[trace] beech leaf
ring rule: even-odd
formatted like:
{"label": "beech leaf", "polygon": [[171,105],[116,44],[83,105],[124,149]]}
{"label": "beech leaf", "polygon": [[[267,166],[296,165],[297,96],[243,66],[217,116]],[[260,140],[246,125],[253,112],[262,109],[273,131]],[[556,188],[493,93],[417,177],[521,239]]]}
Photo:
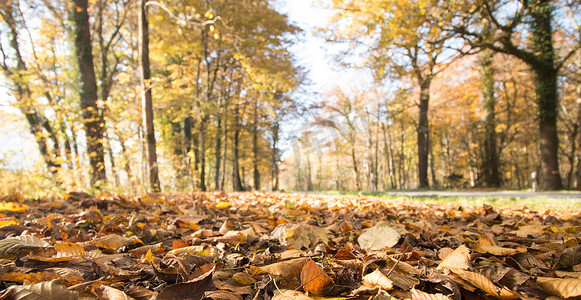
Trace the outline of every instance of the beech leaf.
{"label": "beech leaf", "polygon": [[33,249],[37,248],[50,247],[51,245],[45,241],[30,235],[22,235],[24,236],[11,237],[0,240],[0,258],[6,258],[15,256],[20,250],[27,249]]}
{"label": "beech leaf", "polygon": [[307,258],[298,258],[279,262],[260,267],[253,267],[254,273],[255,275],[262,274],[269,274],[276,277],[281,278],[290,278],[298,275],[301,271],[307,260]]}
{"label": "beech leaf", "polygon": [[11,299],[17,300],[42,299],[50,300],[54,299],[63,300],[73,300],[78,298],[78,293],[70,291],[64,286],[59,284],[57,279],[55,280],[42,282],[34,284],[28,285],[11,286],[8,290],[11,296]]}
{"label": "beech leaf", "polygon": [[281,293],[276,295],[275,296],[270,299],[272,300],[314,300],[314,299],[300,292],[291,290],[281,290]]}
{"label": "beech leaf", "polygon": [[470,266],[470,251],[465,245],[461,245],[457,248],[442,261],[436,268],[439,269],[447,268],[451,267],[464,270],[468,269]]}
{"label": "beech leaf", "polygon": [[375,287],[380,287],[384,290],[392,290],[393,288],[393,281],[383,274],[380,270],[376,269],[376,270],[369,274],[365,275],[362,279],[362,281],[364,285],[372,288]]}
{"label": "beech leaf", "polygon": [[474,286],[482,290],[488,294],[496,297],[502,299],[519,299],[521,296],[505,287],[499,287],[495,285],[492,281],[483,275],[476,273],[452,267],[448,267],[453,273],[462,279],[468,282]]}
{"label": "beech leaf", "polygon": [[401,236],[401,234],[389,224],[380,224],[370,228],[360,235],[357,241],[362,248],[373,251],[382,250],[387,247],[391,247],[395,246],[398,242]]}
{"label": "beech leaf", "polygon": [[431,294],[412,288],[410,292],[411,292],[412,300],[450,300],[450,298],[440,293],[436,294]]}
{"label": "beech leaf", "polygon": [[189,299],[198,300],[203,298],[205,292],[213,286],[212,275],[215,269],[214,265],[210,270],[188,282],[171,285],[165,288],[158,294],[156,298],[157,300],[176,299]]}
{"label": "beech leaf", "polygon": [[322,268],[310,259],[308,259],[302,269],[300,277],[301,281],[301,285],[303,286],[304,290],[317,295],[323,295],[331,289],[333,288],[334,284],[333,280],[328,276]]}
{"label": "beech leaf", "polygon": [[561,297],[567,298],[581,296],[581,279],[570,279],[556,278],[542,277],[538,277],[536,283],[544,289],[551,293]]}

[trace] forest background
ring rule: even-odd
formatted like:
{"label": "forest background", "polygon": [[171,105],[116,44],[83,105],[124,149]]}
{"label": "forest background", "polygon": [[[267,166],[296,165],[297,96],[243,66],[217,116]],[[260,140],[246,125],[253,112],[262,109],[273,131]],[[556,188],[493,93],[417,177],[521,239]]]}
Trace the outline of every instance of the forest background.
{"label": "forest background", "polygon": [[[0,3],[0,63],[2,84],[9,97],[2,102],[18,110],[2,109],[4,143],[21,143],[25,131],[31,135],[34,145],[5,153],[0,162],[0,189],[34,194],[53,191],[102,189],[130,193],[164,190],[313,190],[372,191],[419,188],[462,188],[479,187],[521,189],[531,187],[533,172],[544,190],[581,188],[581,5],[576,1],[519,0],[447,1],[363,1],[337,0],[315,4],[324,7],[315,31],[295,24],[285,13],[281,2],[256,0],[231,1],[219,0],[142,1],[122,0],[10,0]],[[314,36],[325,40],[342,76],[334,86],[317,85],[309,64],[299,58],[310,49],[304,42]]]}

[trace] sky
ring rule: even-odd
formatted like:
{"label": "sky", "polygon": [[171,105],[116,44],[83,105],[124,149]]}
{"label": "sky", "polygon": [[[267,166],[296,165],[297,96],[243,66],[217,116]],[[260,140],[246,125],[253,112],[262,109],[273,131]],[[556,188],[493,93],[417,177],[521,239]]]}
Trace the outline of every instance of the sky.
{"label": "sky", "polygon": [[[288,15],[290,22],[304,30],[299,42],[290,48],[297,59],[298,64],[304,67],[308,72],[308,78],[311,84],[306,86],[295,96],[299,99],[313,103],[321,101],[322,93],[337,85],[345,86],[358,82],[365,82],[365,76],[360,72],[349,71],[339,68],[333,58],[338,50],[338,46],[328,43],[321,37],[315,34],[314,30],[318,27],[325,27],[333,12],[329,9],[322,8],[319,0],[274,0],[274,6],[280,12]],[[27,125],[19,110],[9,105],[11,99],[2,83],[0,83],[0,128],[0,165],[9,162],[7,166],[14,168],[21,164],[30,165],[30,157],[38,155],[33,138],[27,130],[23,130]],[[296,124],[287,124],[286,128],[288,132],[300,133],[305,125],[301,122]],[[5,125],[9,122],[14,123],[9,126]],[[13,116],[8,118],[6,112]],[[20,120],[14,117],[20,115]]]}

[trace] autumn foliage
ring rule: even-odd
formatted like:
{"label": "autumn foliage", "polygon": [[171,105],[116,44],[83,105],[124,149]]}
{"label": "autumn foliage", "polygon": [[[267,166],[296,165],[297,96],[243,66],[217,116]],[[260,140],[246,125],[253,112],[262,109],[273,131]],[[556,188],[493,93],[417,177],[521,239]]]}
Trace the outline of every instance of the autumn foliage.
{"label": "autumn foliage", "polygon": [[3,197],[0,207],[0,242],[2,298],[21,299],[41,298],[158,299],[371,299],[543,299],[547,297],[578,298],[581,294],[581,226],[579,212],[556,214],[550,211],[540,213],[527,208],[502,209],[489,206],[465,207],[392,199],[276,193],[216,193],[150,194],[139,197],[105,194],[93,196],[82,193],[70,193],[61,198],[27,199],[15,194]]}

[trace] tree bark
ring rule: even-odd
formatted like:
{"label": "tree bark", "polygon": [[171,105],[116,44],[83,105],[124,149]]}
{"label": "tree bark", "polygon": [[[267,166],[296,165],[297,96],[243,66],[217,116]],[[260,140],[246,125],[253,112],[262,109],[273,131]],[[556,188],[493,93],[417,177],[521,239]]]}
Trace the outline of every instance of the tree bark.
{"label": "tree bark", "polygon": [[539,112],[539,121],[541,144],[541,163],[543,179],[542,187],[546,190],[556,190],[562,188],[562,183],[559,168],[558,152],[559,144],[557,128],[558,110],[558,102],[557,70],[555,64],[555,54],[553,46],[552,33],[552,24],[553,14],[551,6],[551,1],[545,0],[539,0],[538,3],[531,8],[533,20],[532,40],[537,59],[533,62],[532,67],[535,73],[535,89],[537,96],[537,101]]}
{"label": "tree bark", "polygon": [[428,114],[430,91],[431,77],[428,77],[420,81],[420,92],[419,115],[419,121],[417,131],[418,155],[418,188],[422,189],[429,188],[428,177],[428,165],[429,143],[429,131]]}
{"label": "tree bark", "polygon": [[206,163],[205,154],[206,142],[207,130],[207,126],[208,118],[205,114],[201,119],[200,125],[199,140],[199,151],[200,173],[200,178],[199,189],[202,191],[206,191],[207,187],[206,186],[206,176],[205,169],[206,171],[205,161]]}
{"label": "tree bark", "polygon": [[481,80],[483,98],[484,102],[485,118],[484,164],[483,165],[484,181],[487,187],[500,187],[501,183],[499,171],[499,163],[496,128],[496,114],[495,110],[496,102],[494,87],[494,78],[495,70],[493,66],[493,61],[494,53],[488,50],[483,53],[479,62],[480,66]]}
{"label": "tree bark", "polygon": [[146,149],[147,167],[149,175],[149,181],[150,187],[153,192],[159,192],[161,189],[158,171],[155,136],[153,120],[153,115],[152,92],[149,56],[149,38],[147,12],[147,8],[145,5],[145,0],[139,0],[139,28],[140,54],[142,98],[142,109],[146,143]]}
{"label": "tree bark", "polygon": [[272,129],[273,138],[272,155],[272,166],[273,170],[272,171],[273,175],[272,175],[274,182],[272,190],[274,191],[278,191],[279,189],[279,168],[278,164],[279,156],[278,144],[279,136],[279,122],[276,118],[275,120]]}
{"label": "tree bark", "polygon": [[258,152],[258,99],[255,99],[254,107],[253,132],[253,181],[255,190],[260,190],[260,174],[258,168],[259,153]]}
{"label": "tree bark", "polygon": [[243,187],[240,175],[239,156],[239,147],[240,125],[240,110],[238,105],[237,105],[234,112],[235,116],[234,132],[233,145],[234,149],[233,168],[233,189],[236,191],[244,191],[244,187]]}
{"label": "tree bark", "polygon": [[106,182],[106,174],[104,160],[104,150],[103,139],[105,126],[101,109],[97,103],[98,97],[96,80],[94,68],[88,9],[88,0],[73,0],[71,7],[71,15],[73,19],[74,27],[73,33],[75,53],[78,65],[80,78],[80,97],[83,120],[87,138],[87,151],[89,158],[91,170],[91,186],[98,188]]}

